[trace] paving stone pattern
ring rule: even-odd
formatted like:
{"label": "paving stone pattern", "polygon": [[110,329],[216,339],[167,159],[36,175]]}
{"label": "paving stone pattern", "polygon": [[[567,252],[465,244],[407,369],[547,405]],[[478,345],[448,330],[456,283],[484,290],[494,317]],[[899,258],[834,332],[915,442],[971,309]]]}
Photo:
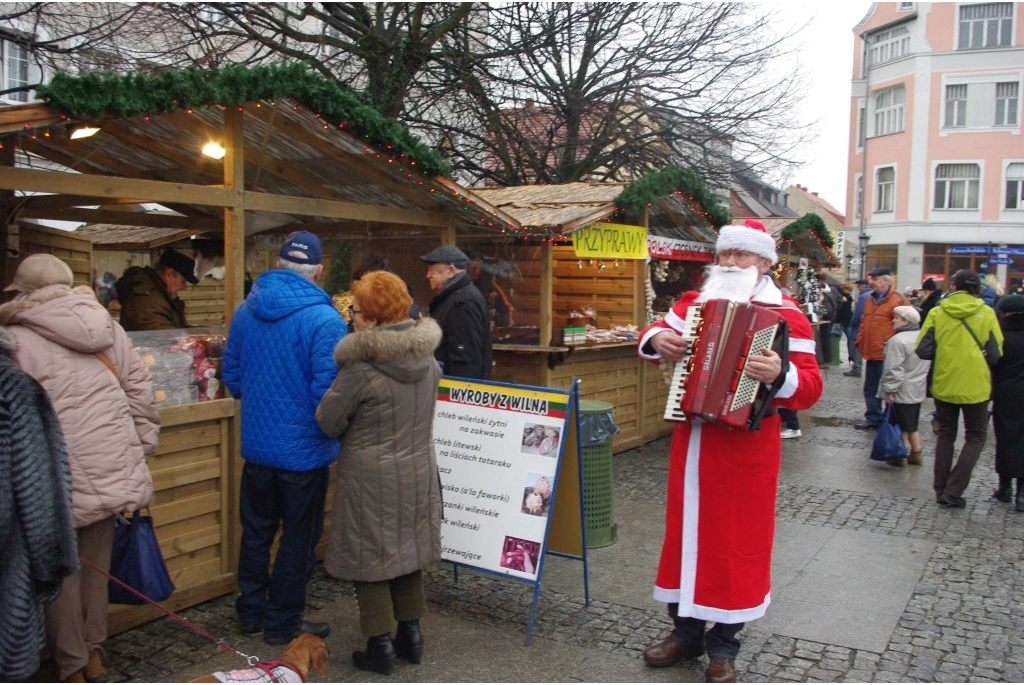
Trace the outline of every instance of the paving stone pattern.
{"label": "paving stone pattern", "polygon": [[[1024,515],[988,497],[995,479],[992,469],[994,442],[991,434],[967,494],[968,508],[958,511],[939,510],[933,499],[874,494],[836,487],[813,487],[782,481],[779,492],[779,520],[827,528],[868,532],[935,543],[935,548],[884,652],[877,653],[761,632],[754,621],[743,633],[743,647],[736,664],[741,681],[754,682],[1024,682]],[[587,608],[582,594],[543,589],[533,636],[586,648],[636,657],[665,634],[669,622],[663,610],[646,610],[596,599]],[[527,621],[533,585],[465,571],[456,587],[446,564],[426,570],[429,610],[521,633]],[[209,643],[166,617],[108,640],[107,647],[114,665],[111,680],[156,682],[164,675],[207,657]],[[837,447],[864,450],[870,436],[851,427],[862,414],[861,379],[846,378],[834,367],[827,377],[828,391],[815,408],[800,415],[806,426],[800,447],[825,453]],[[660,503],[665,497],[667,439],[614,457],[616,498],[638,498]],[[232,596],[227,596],[185,611],[182,615],[212,633],[237,638]],[[310,586],[309,602],[313,610],[354,594],[349,584],[330,581],[319,570]],[[933,449],[927,401],[921,414],[926,455]],[[700,663],[678,672],[681,679],[701,680]],[[651,669],[637,668],[638,681]]]}

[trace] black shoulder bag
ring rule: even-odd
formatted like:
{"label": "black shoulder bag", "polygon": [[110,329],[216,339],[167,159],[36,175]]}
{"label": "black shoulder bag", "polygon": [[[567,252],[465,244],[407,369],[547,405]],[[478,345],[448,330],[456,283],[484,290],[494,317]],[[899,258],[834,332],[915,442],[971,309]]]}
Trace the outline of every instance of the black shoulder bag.
{"label": "black shoulder bag", "polygon": [[967,330],[978,346],[983,356],[990,367],[995,365],[999,360],[1000,355],[997,346],[991,353],[987,346],[983,345],[973,330],[967,323],[965,319],[960,319],[961,322]]}

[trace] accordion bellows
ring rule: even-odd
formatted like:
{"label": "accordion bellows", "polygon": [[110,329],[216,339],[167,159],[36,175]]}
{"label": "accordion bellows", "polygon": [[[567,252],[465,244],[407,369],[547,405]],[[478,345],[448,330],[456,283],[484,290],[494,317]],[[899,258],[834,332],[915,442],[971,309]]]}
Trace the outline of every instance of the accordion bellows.
{"label": "accordion bellows", "polygon": [[770,308],[724,300],[709,300],[701,305],[689,307],[681,335],[689,341],[687,354],[676,365],[672,376],[664,418],[670,421],[684,421],[694,418],[731,427],[757,430],[768,411],[768,405],[781,383],[776,381],[770,388],[744,373],[749,356],[771,348],[783,358],[783,375],[788,367],[788,326],[784,318]]}

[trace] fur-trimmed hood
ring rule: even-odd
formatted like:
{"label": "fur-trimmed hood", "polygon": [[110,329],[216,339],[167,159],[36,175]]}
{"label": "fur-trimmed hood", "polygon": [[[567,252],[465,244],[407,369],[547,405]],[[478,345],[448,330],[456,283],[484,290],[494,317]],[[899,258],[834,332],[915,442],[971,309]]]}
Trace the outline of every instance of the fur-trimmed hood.
{"label": "fur-trimmed hood", "polygon": [[19,325],[31,330],[41,336],[71,350],[90,354],[110,348],[114,342],[113,322],[109,314],[96,298],[92,290],[87,286],[70,287],[63,284],[54,284],[25,295],[0,307],[0,325]]}
{"label": "fur-trimmed hood", "polygon": [[442,337],[441,327],[431,318],[422,315],[416,322],[411,319],[395,324],[380,326],[350,333],[341,340],[335,349],[334,358],[339,367],[357,362],[363,362],[369,364],[383,373],[403,383],[414,382],[423,377],[435,363],[432,353],[440,344]]}
{"label": "fur-trimmed hood", "polygon": [[15,342],[12,336],[0,325],[0,354],[6,354],[7,356],[11,356],[15,346]]}

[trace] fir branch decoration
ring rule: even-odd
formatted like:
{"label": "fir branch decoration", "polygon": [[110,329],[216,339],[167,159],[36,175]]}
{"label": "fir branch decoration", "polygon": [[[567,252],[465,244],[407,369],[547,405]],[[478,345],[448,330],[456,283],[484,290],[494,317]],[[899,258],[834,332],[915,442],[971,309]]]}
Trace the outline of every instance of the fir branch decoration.
{"label": "fir branch decoration", "polygon": [[834,241],[823,220],[820,216],[814,213],[809,213],[784,228],[781,233],[781,238],[789,240],[793,240],[805,231],[809,231],[813,234],[831,251],[834,247]]}
{"label": "fir branch decoration", "polygon": [[415,168],[425,175],[450,177],[451,169],[438,152],[421,141],[400,124],[383,116],[352,93],[342,90],[336,82],[323,79],[299,64],[247,67],[236,65],[206,70],[191,68],[152,74],[85,74],[77,77],[59,73],[47,84],[36,89],[37,95],[56,111],[72,117],[101,121],[105,117],[128,117],[154,115],[204,106],[240,106],[250,102],[292,99],[304,105],[334,127],[343,124],[348,132],[361,136],[368,144],[393,154],[403,154],[415,162]]}
{"label": "fir branch decoration", "polygon": [[718,200],[705,186],[701,177],[691,170],[676,166],[669,166],[657,171],[649,173],[627,186],[614,200],[617,205],[636,214],[658,198],[670,195],[678,191],[698,202],[711,218],[711,223],[716,229],[730,222],[729,211],[720,205]]}

